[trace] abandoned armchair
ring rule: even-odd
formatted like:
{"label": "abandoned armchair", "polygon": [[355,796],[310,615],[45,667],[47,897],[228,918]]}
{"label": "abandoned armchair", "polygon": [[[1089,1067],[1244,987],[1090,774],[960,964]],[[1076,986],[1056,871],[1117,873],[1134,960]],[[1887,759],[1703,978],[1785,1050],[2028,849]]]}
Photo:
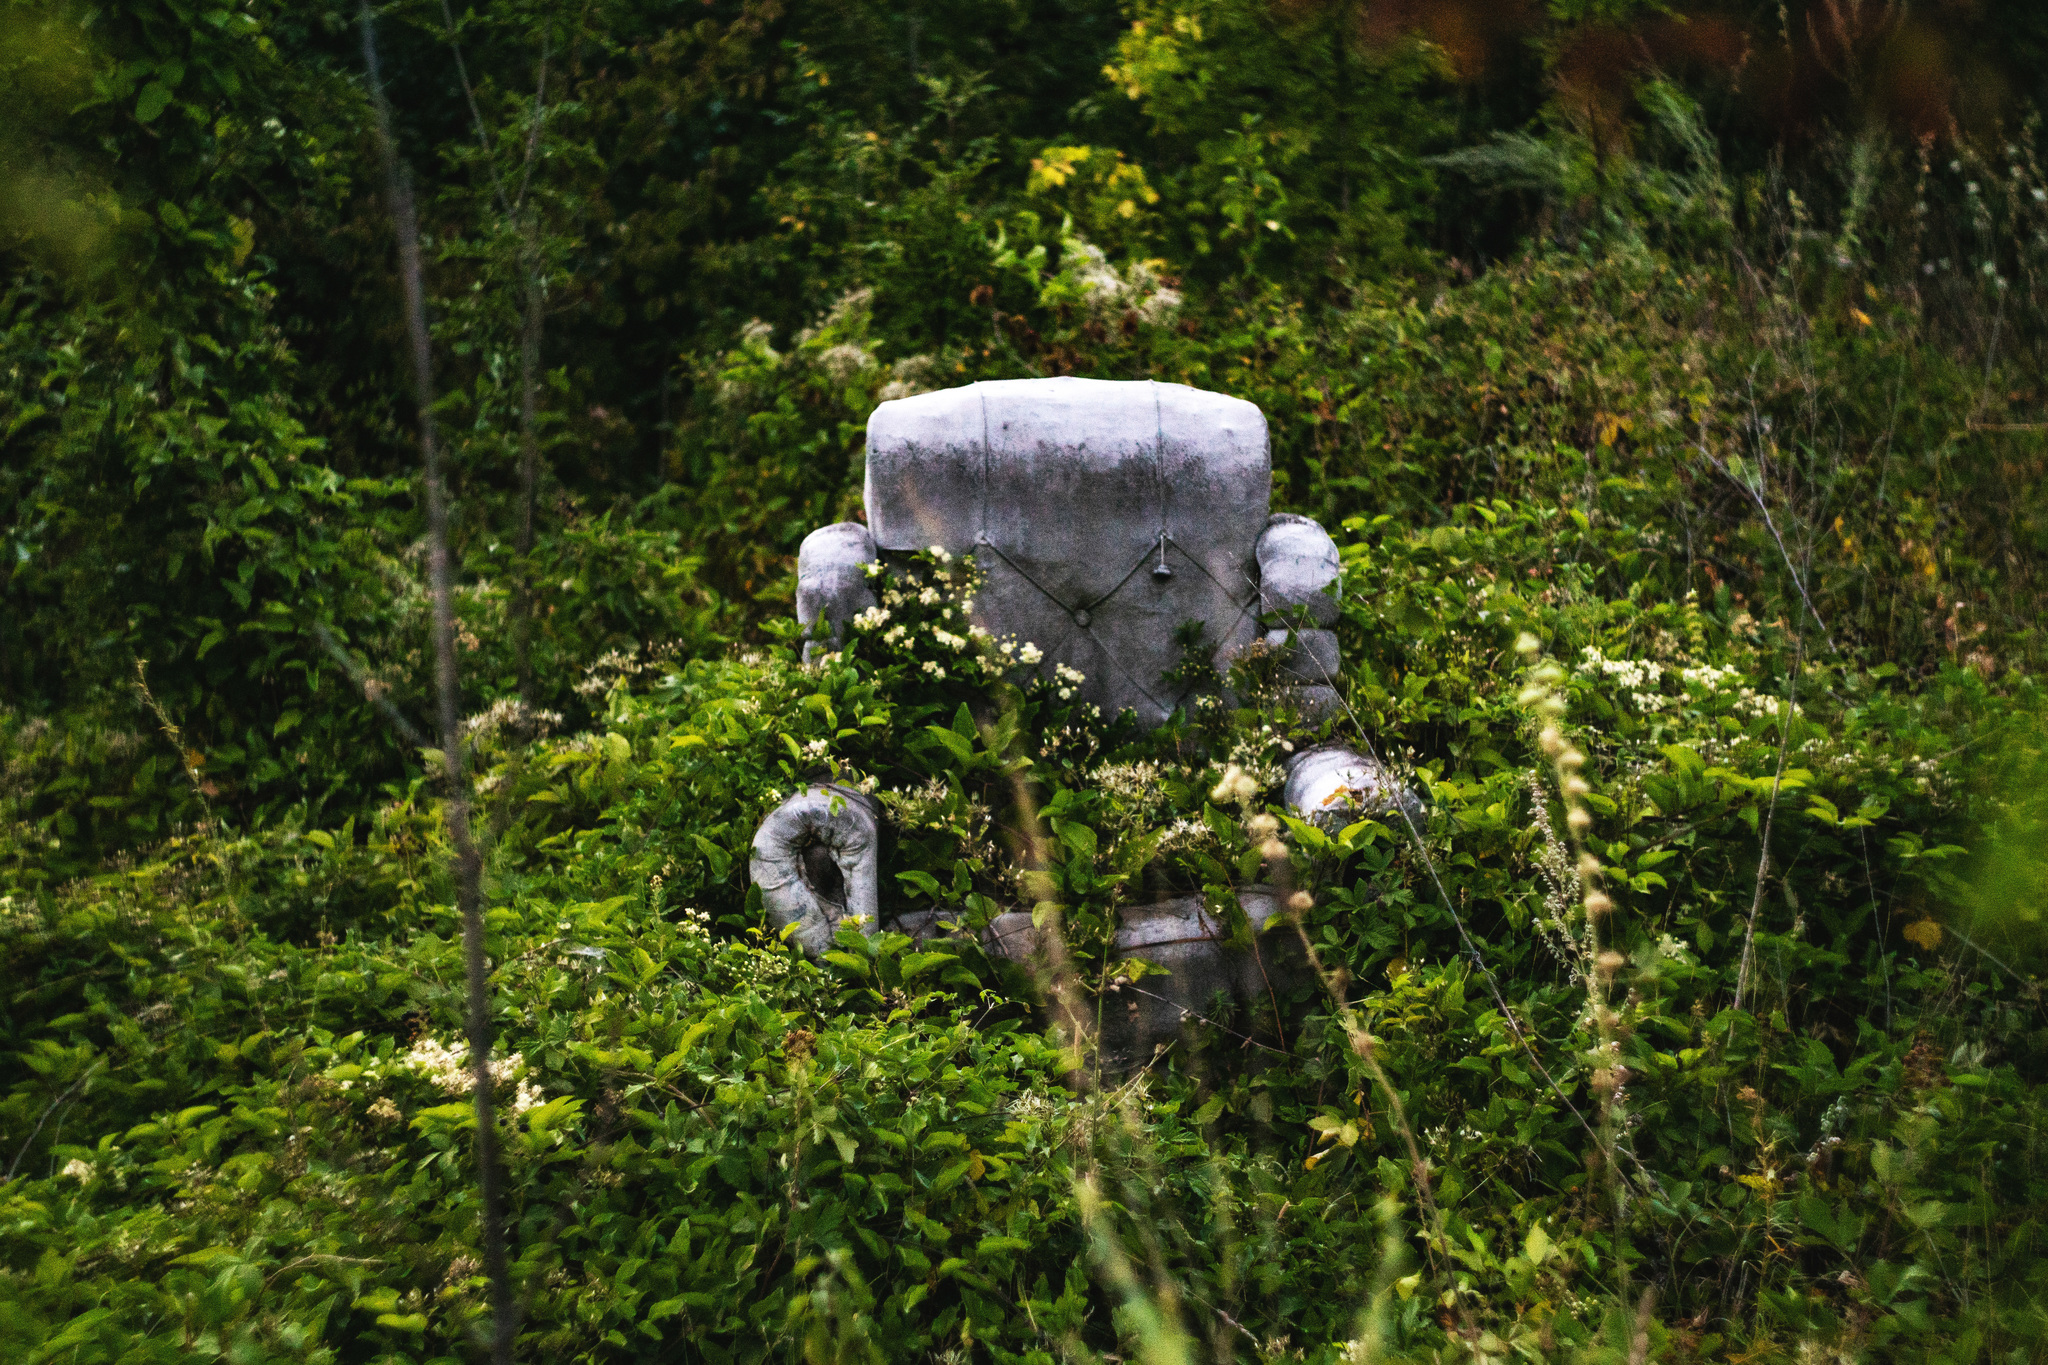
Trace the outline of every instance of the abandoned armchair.
{"label": "abandoned armchair", "polygon": [[[811,631],[805,661],[839,645],[848,620],[877,604],[872,569],[931,547],[974,558],[985,579],[974,600],[976,625],[1041,646],[1041,671],[1079,670],[1081,695],[1111,717],[1127,710],[1148,730],[1164,722],[1187,697],[1166,681],[1182,658],[1185,622],[1200,622],[1218,675],[1257,641],[1276,656],[1291,710],[1313,722],[1338,712],[1337,550],[1327,533],[1309,517],[1269,513],[1271,470],[1265,419],[1252,403],[1180,385],[1061,378],[989,382],[882,403],[868,421],[864,524],[846,521],[810,533],[798,562],[797,619]],[[792,796],[768,815],[754,837],[750,871],[772,920],[814,956],[829,946],[842,918],[879,930],[880,807],[855,790],[818,784]],[[1124,911],[1117,950],[1171,971],[1102,1040],[1125,1064],[1174,1031],[1218,991],[1260,997],[1281,963],[1260,945],[1283,900],[1273,889],[1246,885],[1238,895],[1255,932],[1251,950],[1228,948],[1225,929],[1195,895]],[[1377,765],[1349,748],[1324,744],[1291,755],[1282,799],[1298,817],[1327,824],[1408,800]],[[1029,967],[1042,949],[1028,912],[999,915],[981,934],[988,953]],[[902,915],[894,927],[921,937],[936,931],[936,914]]]}

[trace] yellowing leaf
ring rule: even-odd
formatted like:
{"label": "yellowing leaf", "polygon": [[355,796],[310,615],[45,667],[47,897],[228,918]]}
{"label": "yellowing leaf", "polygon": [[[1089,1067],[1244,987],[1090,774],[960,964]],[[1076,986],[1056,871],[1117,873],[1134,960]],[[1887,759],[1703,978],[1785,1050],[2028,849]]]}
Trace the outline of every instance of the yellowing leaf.
{"label": "yellowing leaf", "polygon": [[1924,950],[1931,951],[1938,947],[1942,941],[1943,933],[1941,925],[1932,919],[1923,919],[1905,927],[1902,932],[1907,939]]}

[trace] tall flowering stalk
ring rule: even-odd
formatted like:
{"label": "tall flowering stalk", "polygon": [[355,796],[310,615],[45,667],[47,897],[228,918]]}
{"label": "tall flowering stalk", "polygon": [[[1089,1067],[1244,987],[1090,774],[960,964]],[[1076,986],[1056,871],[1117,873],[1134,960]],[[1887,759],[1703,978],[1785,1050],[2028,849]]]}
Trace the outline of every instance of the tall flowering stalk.
{"label": "tall flowering stalk", "polygon": [[[1562,724],[1569,706],[1561,687],[1567,674],[1554,660],[1542,658],[1540,641],[1523,631],[1514,646],[1530,668],[1518,701],[1538,722],[1537,747],[1549,764],[1564,810],[1564,824],[1575,861],[1552,872],[1555,894],[1576,886],[1583,929],[1575,936],[1560,922],[1558,940],[1576,947],[1582,958],[1575,973],[1588,987],[1587,1007],[1580,1024],[1591,1022],[1597,1040],[1590,1054],[1592,1069],[1589,1083],[1600,1105],[1596,1136],[1615,1217],[1617,1240],[1626,1214],[1626,1185],[1617,1166],[1618,1147],[1626,1128],[1626,1068],[1621,1064],[1620,1017],[1610,1003],[1626,956],[1603,945],[1603,928],[1616,905],[1603,886],[1604,869],[1587,842],[1595,820],[1588,799],[1594,789],[1586,775],[1587,756],[1565,733]],[[1626,1257],[1616,1255],[1620,1275],[1627,1276]],[[1538,820],[1553,839],[1547,815]]]}

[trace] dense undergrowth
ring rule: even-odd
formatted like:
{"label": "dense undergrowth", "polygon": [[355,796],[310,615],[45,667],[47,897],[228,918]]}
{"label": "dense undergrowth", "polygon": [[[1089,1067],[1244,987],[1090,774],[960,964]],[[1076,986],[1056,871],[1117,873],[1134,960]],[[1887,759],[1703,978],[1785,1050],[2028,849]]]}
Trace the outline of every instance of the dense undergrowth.
{"label": "dense undergrowth", "polygon": [[[1979,941],[2024,932],[1956,838],[2039,758],[2017,694],[1953,666],[1909,687],[1894,669],[1820,658],[1727,600],[1643,600],[1640,527],[1478,503],[1426,534],[1355,522],[1346,538],[1346,637],[1362,731],[1430,793],[1423,846],[1374,819],[1331,833],[1288,822],[1287,875],[1315,898],[1302,923],[1342,1001],[1288,1001],[1278,1053],[1224,1013],[1139,1075],[1087,1078],[1089,1058],[1054,1044],[972,949],[852,934],[816,965],[766,936],[740,874],[746,837],[778,790],[823,775],[882,789],[895,833],[893,910],[935,901],[965,922],[1018,899],[1012,778],[1027,759],[1052,849],[1032,893],[1063,906],[1087,984],[1115,985],[1090,927],[1142,890],[1148,863],[1217,892],[1261,868],[1245,828],[1265,805],[1281,740],[1265,711],[1223,712],[1142,740],[1071,713],[1049,683],[1011,690],[911,595],[838,661],[806,672],[784,652],[658,667],[615,684],[601,729],[527,746],[478,728],[492,845],[490,902],[525,1349],[609,1360],[685,1343],[712,1359],[960,1351],[1005,1358],[1139,1349],[1282,1357],[1563,1354],[1648,1333],[1655,1352],[1682,1360],[1794,1344],[1935,1358],[2029,1358],[2041,1348],[2036,993]],[[460,970],[433,799],[419,787],[353,826],[184,835],[111,871],[7,902],[15,1027],[33,1024],[7,1120],[29,1137],[3,1207],[16,1256],[8,1335],[58,1359],[164,1354],[432,1356],[461,1347],[481,1310],[459,1037]],[[1537,760],[1515,639],[1530,631],[1563,663],[1567,731],[1591,754],[1592,850],[1620,908],[1589,925]],[[1752,926],[1755,975],[1742,1009],[1729,1002]],[[1260,783],[1257,796],[1212,791],[1229,763]],[[1775,864],[1757,897],[1759,830],[1772,830]],[[1946,755],[1964,745],[1998,756],[1965,774]]]}
{"label": "dense undergrowth", "polygon": [[[520,1359],[2032,1361],[2048,1354],[2043,1117],[2043,348],[2048,332],[2048,197],[2032,115],[1963,80],[1941,123],[1885,103],[1923,18],[1828,0],[1750,26],[1756,65],[1698,74],[1729,7],[1549,6],[1479,71],[1446,14],[1214,2],[948,11],[719,1],[685,24],[651,6],[385,7],[392,85],[421,190],[459,556],[461,662],[486,888]],[[0,168],[45,197],[0,190],[0,978],[0,1356],[31,1361],[475,1359],[486,1315],[458,915],[434,757],[410,726],[433,707],[422,533],[352,14],[242,7],[203,19],[141,5],[7,11]],[[1329,829],[1279,818],[1277,765],[1307,732],[1248,673],[1150,736],[1084,712],[963,623],[968,566],[921,561],[935,600],[903,593],[820,668],[796,665],[789,557],[808,528],[858,511],[862,423],[885,398],[986,378],[1065,374],[1181,381],[1254,400],[1272,424],[1276,508],[1318,516],[1342,546],[1343,715],[1325,735],[1384,755],[1423,802]],[[1110,949],[1119,907],[1199,891],[1228,919],[1248,880],[1298,891],[1318,984],[1253,1008],[1219,1001],[1141,1072],[1114,1073],[1034,1007],[1051,988],[1107,1011],[1146,980]],[[771,935],[744,873],[752,830],[781,794],[823,777],[876,791],[888,823],[882,931],[810,962]],[[958,923],[1025,908],[1061,923],[1070,975],[1022,980],[960,939],[912,944],[888,917],[936,907]],[[1984,73],[1986,33],[2031,53],[2033,17],[1955,19],[1954,71]],[[1763,137],[1746,93],[1810,81],[1811,125]]]}

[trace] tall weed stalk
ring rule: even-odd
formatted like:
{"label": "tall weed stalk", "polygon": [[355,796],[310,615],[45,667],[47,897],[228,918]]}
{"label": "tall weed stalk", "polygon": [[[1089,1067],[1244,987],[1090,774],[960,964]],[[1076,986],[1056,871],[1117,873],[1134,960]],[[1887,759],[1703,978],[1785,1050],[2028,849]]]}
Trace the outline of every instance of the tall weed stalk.
{"label": "tall weed stalk", "polygon": [[462,927],[468,1036],[476,1122],[475,1144],[484,1270],[490,1283],[492,1312],[491,1352],[495,1365],[509,1365],[516,1328],[503,1214],[504,1192],[490,1061],[494,1032],[485,926],[482,913],[482,858],[472,833],[470,787],[464,764],[448,506],[435,427],[433,369],[418,228],[410,185],[396,150],[389,108],[380,79],[373,16],[368,0],[359,7],[363,52],[376,115],[376,127],[397,242],[421,453],[428,528],[428,573],[432,612],[438,728],[445,781],[444,808]]}

